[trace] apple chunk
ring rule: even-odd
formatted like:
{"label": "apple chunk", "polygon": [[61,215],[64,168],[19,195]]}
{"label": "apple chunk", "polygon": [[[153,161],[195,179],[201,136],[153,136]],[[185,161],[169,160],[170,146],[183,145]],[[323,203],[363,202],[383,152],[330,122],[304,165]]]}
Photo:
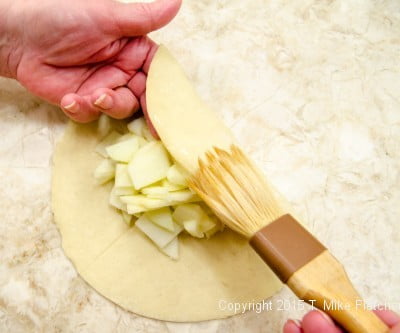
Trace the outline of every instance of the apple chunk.
{"label": "apple chunk", "polygon": [[133,186],[132,182],[128,173],[128,167],[126,164],[122,163],[118,163],[116,166],[115,175],[115,187],[122,188],[133,187]]}
{"label": "apple chunk", "polygon": [[134,187],[138,190],[156,182],[166,177],[170,164],[168,153],[160,141],[153,141],[148,143],[137,151],[135,155],[129,163],[128,166],[128,171],[133,183]]}
{"label": "apple chunk", "polygon": [[121,196],[121,201],[129,205],[135,205],[133,206],[143,207],[145,211],[150,210],[152,210],[168,206],[170,205],[169,201],[164,199],[150,198],[143,195],[133,195],[129,196]]}
{"label": "apple chunk", "polygon": [[128,196],[136,194],[136,190],[132,187],[118,187],[114,186],[114,191],[116,195],[121,196]]}
{"label": "apple chunk", "polygon": [[179,244],[178,237],[175,237],[171,242],[164,247],[159,249],[161,250],[161,251],[171,258],[175,260],[178,260],[179,256]]}
{"label": "apple chunk", "polygon": [[114,186],[110,193],[109,200],[109,204],[114,207],[121,210],[126,210],[126,204],[120,200],[120,196],[117,195],[115,191],[116,188]]}
{"label": "apple chunk", "polygon": [[182,190],[171,192],[169,192],[167,197],[165,198],[170,201],[172,205],[176,205],[181,203],[185,203],[196,202],[201,201],[201,198],[190,190],[186,189],[187,190]]}
{"label": "apple chunk", "polygon": [[191,235],[195,237],[200,238],[204,237],[204,233],[201,229],[201,222],[205,216],[204,212],[199,205],[193,204],[184,204],[178,206],[173,213],[173,217],[176,222],[183,226],[186,231]]}
{"label": "apple chunk", "polygon": [[139,142],[137,137],[132,137],[127,140],[122,141],[107,147],[106,151],[110,158],[117,162],[124,162],[128,163],[133,157],[136,152],[139,148]]}
{"label": "apple chunk", "polygon": [[182,225],[187,232],[192,236],[201,238],[205,234],[208,238],[218,231],[223,229],[221,223],[214,217],[208,215],[200,205],[196,204],[181,204],[183,205],[178,205],[173,214],[173,218],[178,224]]}
{"label": "apple chunk", "polygon": [[143,130],[146,126],[145,118],[141,117],[130,122],[127,126],[128,130],[138,136],[143,136]]}
{"label": "apple chunk", "polygon": [[111,127],[111,123],[110,119],[107,114],[102,113],[98,120],[98,129],[97,127],[98,134],[101,138],[105,137],[110,131]]}
{"label": "apple chunk", "polygon": [[122,135],[115,131],[111,131],[96,147],[95,152],[102,156],[102,157],[107,158],[108,156],[107,152],[106,151],[106,147],[116,142],[121,136]]}
{"label": "apple chunk", "polygon": [[129,204],[127,204],[127,210],[128,214],[135,215],[139,215],[147,210],[147,209],[139,205]]}
{"label": "apple chunk", "polygon": [[121,211],[121,214],[124,222],[129,226],[131,226],[133,224],[132,221],[132,215],[131,215],[124,211]]}
{"label": "apple chunk", "polygon": [[199,221],[195,220],[188,220],[183,223],[183,225],[185,230],[192,236],[198,238],[202,238],[204,237],[204,233],[200,230],[200,226]]}
{"label": "apple chunk", "polygon": [[108,159],[104,159],[98,166],[95,170],[94,173],[94,177],[96,180],[98,184],[103,184],[114,178],[115,172],[115,166],[113,162]]}
{"label": "apple chunk", "polygon": [[161,185],[165,188],[170,192],[178,191],[187,188],[187,186],[173,184],[168,181],[167,179],[163,179],[161,183]]}
{"label": "apple chunk", "polygon": [[174,163],[169,169],[167,173],[167,178],[169,182],[173,184],[187,187],[188,185],[187,179],[189,177],[186,171],[181,167],[175,164]]}
{"label": "apple chunk", "polygon": [[141,191],[143,194],[151,198],[157,198],[160,196],[165,196],[168,192],[168,188],[167,188],[163,186],[152,186],[144,188]]}
{"label": "apple chunk", "polygon": [[160,227],[153,223],[144,215],[143,215],[136,221],[135,225],[153,241],[159,248],[163,248],[169,243],[182,231],[182,227],[181,227],[174,223],[174,231],[168,231]]}
{"label": "apple chunk", "polygon": [[178,206],[177,207],[172,216],[173,218],[178,224],[183,225],[184,222],[190,220],[195,220],[200,221],[203,217],[205,213],[203,211],[199,205],[195,204],[183,204]]}
{"label": "apple chunk", "polygon": [[174,223],[172,217],[171,211],[169,207],[164,207],[159,209],[150,211],[145,214],[148,219],[152,222],[165,229],[170,231],[174,231]]}

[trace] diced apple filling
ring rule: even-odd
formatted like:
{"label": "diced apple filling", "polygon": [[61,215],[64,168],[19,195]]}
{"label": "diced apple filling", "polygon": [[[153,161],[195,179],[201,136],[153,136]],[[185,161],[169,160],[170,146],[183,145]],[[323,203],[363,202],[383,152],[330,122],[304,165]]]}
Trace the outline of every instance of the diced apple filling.
{"label": "diced apple filling", "polygon": [[120,188],[126,188],[133,187],[133,185],[130,177],[128,173],[128,164],[119,163],[117,165],[116,163],[115,178],[115,187]]}
{"label": "diced apple filling", "polygon": [[95,151],[104,158],[94,172],[94,176],[98,184],[103,184],[113,180],[113,185],[109,198],[109,204],[120,211],[124,222],[129,226],[135,225],[139,229],[165,254],[176,261],[179,257],[179,246],[178,235],[183,231],[196,238],[209,238],[218,231],[223,230],[223,226],[197,194],[188,189],[188,174],[182,167],[175,163],[161,142],[154,139],[151,135],[144,118],[135,119],[127,125],[128,133],[122,134],[112,130],[109,134],[105,132],[111,130],[110,122],[102,116],[98,131],[99,135],[104,138],[96,148]]}
{"label": "diced apple filling", "polygon": [[117,162],[123,162],[127,163],[131,161],[139,147],[139,142],[137,138],[136,137],[132,137],[128,139],[114,144],[110,146],[106,147],[106,151],[109,157],[113,160]]}
{"label": "diced apple filling", "polygon": [[111,123],[110,119],[106,114],[102,114],[99,119],[98,122],[98,126],[97,131],[100,138],[102,138],[106,136],[110,131],[111,127]]}
{"label": "diced apple filling", "polygon": [[178,260],[179,258],[179,244],[178,237],[175,237],[173,240],[164,247],[159,249],[168,256],[175,260]]}
{"label": "diced apple filling", "polygon": [[148,219],[145,214],[143,215],[136,221],[135,226],[137,227],[144,233],[160,248],[162,248],[169,244],[182,230],[182,227],[173,222],[173,231],[169,231],[164,229],[165,228],[160,227]]}
{"label": "diced apple filling", "polygon": [[167,173],[167,180],[171,183],[176,185],[180,185],[186,187],[187,187],[187,180],[188,176],[185,170],[177,165],[172,165],[169,169]]}
{"label": "diced apple filling", "polygon": [[103,157],[107,159],[108,155],[106,151],[106,147],[116,142],[121,136],[118,132],[114,131],[113,131],[108,134],[105,137],[97,146],[95,150],[95,151]]}
{"label": "diced apple filling", "polygon": [[143,130],[146,126],[146,123],[144,118],[142,117],[137,119],[136,119],[128,124],[127,127],[129,131],[130,132],[138,136],[144,137],[143,136]]}
{"label": "diced apple filling", "polygon": [[157,210],[148,211],[145,215],[150,221],[165,229],[170,231],[174,231],[174,223],[171,212],[169,207],[164,207]]}
{"label": "diced apple filling", "polygon": [[95,170],[94,173],[94,177],[99,184],[103,184],[109,181],[114,178],[115,174],[115,164],[112,160],[104,159],[98,166]]}
{"label": "diced apple filling", "polygon": [[133,183],[134,187],[138,190],[165,178],[171,164],[166,150],[160,141],[152,141],[139,149],[130,161],[128,165],[128,171]]}

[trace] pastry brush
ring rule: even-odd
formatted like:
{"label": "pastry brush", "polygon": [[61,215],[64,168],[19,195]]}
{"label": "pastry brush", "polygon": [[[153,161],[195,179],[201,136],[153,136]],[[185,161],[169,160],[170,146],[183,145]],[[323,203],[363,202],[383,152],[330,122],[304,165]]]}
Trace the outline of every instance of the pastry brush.
{"label": "pastry brush", "polygon": [[190,185],[228,227],[249,239],[249,243],[260,256],[271,268],[275,273],[298,297],[329,314],[338,323],[350,333],[375,333],[388,332],[388,328],[368,307],[362,300],[350,281],[343,267],[333,255],[290,214],[283,209],[283,205],[277,198],[274,190],[262,174],[242,151],[237,146],[232,145],[229,151],[216,148],[211,152],[207,152],[204,159],[199,161],[199,168],[190,181]]}

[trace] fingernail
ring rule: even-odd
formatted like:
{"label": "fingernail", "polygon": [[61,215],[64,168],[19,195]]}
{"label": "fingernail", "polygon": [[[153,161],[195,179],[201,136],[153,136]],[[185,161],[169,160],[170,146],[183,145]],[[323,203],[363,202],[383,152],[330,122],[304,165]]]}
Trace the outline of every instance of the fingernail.
{"label": "fingernail", "polygon": [[107,94],[101,94],[93,104],[103,109],[108,109],[112,108],[113,104],[113,101],[111,97]]}
{"label": "fingernail", "polygon": [[75,102],[77,101],[73,101],[73,102],[63,107],[65,109],[69,112],[71,113],[75,113],[79,111],[79,105]]}
{"label": "fingernail", "polygon": [[324,312],[320,311],[317,312],[326,320],[330,323],[330,324],[335,325],[335,324],[331,317]]}

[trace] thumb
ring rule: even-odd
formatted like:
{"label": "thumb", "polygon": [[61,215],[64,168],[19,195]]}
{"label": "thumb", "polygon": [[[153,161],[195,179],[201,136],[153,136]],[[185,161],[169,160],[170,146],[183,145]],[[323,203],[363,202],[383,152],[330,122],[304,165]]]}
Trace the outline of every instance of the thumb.
{"label": "thumb", "polygon": [[112,1],[112,9],[111,13],[114,19],[115,24],[114,25],[115,30],[122,36],[135,36],[144,35],[154,30],[156,30],[162,27],[171,21],[177,13],[181,5],[181,0],[158,0],[148,3],[124,3],[116,1]]}

